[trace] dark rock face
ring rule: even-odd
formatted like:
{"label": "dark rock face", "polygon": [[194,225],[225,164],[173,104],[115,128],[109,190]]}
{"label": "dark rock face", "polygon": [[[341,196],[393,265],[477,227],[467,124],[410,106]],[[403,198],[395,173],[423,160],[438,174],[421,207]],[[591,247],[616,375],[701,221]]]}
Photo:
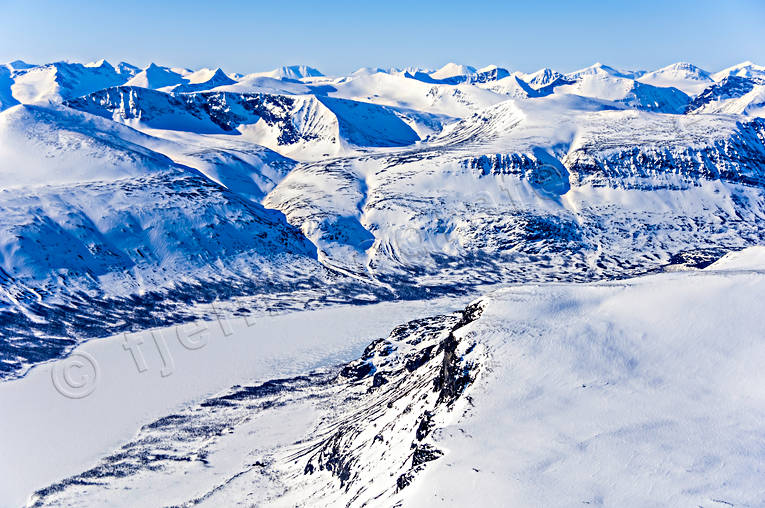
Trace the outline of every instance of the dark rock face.
{"label": "dark rock face", "polygon": [[736,76],[729,76],[720,81],[709,86],[691,101],[684,112],[691,113],[714,101],[736,98],[740,97],[752,91],[755,85],[765,83],[765,81],[755,78],[748,78]]}
{"label": "dark rock face", "polygon": [[139,120],[146,125],[156,128],[192,130],[201,133],[224,133],[232,131],[241,124],[252,124],[262,119],[268,126],[279,126],[278,145],[292,144],[300,140],[311,141],[316,135],[300,132],[291,120],[292,109],[296,100],[288,96],[261,93],[255,94],[242,94],[226,92],[205,92],[185,94],[172,94],[138,87],[118,86],[64,102],[69,107],[108,118],[118,117],[123,120]]}
{"label": "dark rock face", "polygon": [[417,446],[412,456],[412,466],[416,468],[418,466],[434,460],[436,460],[442,456],[444,453],[430,445],[424,445],[422,446]]}
{"label": "dark rock face", "polygon": [[[92,490],[121,492],[163,477],[206,468],[219,467],[217,449],[225,445],[228,434],[251,433],[251,426],[259,418],[308,404],[319,412],[316,422],[298,442],[269,449],[239,450],[246,465],[226,471],[227,479],[221,484],[217,473],[209,492],[174,500],[177,505],[191,504],[221,492],[258,506],[266,500],[251,498],[231,482],[240,478],[249,481],[270,477],[276,492],[299,488],[306,494],[302,502],[315,505],[341,502],[356,505],[372,499],[390,498],[416,480],[417,474],[444,454],[433,440],[434,431],[470,407],[462,400],[479,373],[487,355],[462,328],[479,318],[483,308],[479,302],[457,313],[412,321],[394,329],[388,337],[369,344],[361,358],[333,369],[322,370],[295,377],[236,387],[143,426],[136,437],[100,461],[95,467],[37,491],[32,498],[32,507],[63,505]],[[415,358],[416,369],[408,370]]]}
{"label": "dark rock face", "polygon": [[729,251],[719,248],[711,248],[707,249],[695,249],[681,252],[674,255],[670,258],[668,267],[681,267],[699,269],[703,269],[711,265],[725,255]]}
{"label": "dark rock face", "polygon": [[484,83],[496,81],[504,78],[510,76],[510,72],[506,69],[498,67],[493,68],[482,72],[477,72],[472,76],[470,81],[474,83]]}
{"label": "dark rock face", "polygon": [[[727,139],[715,141],[709,146],[697,148],[678,148],[658,147],[649,149],[634,147],[604,157],[593,154],[587,147],[578,150],[567,157],[567,166],[577,185],[585,183],[594,185],[647,190],[661,188],[680,189],[699,185],[700,181],[707,180],[712,181],[717,180],[759,187],[765,186],[765,170],[762,165],[765,158],[765,119],[754,119],[740,125],[739,130]],[[680,178],[674,181],[666,179],[673,176]]]}

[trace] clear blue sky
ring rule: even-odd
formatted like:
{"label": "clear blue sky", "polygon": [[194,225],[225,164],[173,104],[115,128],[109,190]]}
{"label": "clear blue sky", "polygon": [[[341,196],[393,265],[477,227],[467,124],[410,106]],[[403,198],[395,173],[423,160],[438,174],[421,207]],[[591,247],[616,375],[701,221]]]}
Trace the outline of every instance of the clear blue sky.
{"label": "clear blue sky", "polygon": [[113,63],[124,60],[143,66],[153,61],[166,65],[196,68],[220,66],[228,72],[253,72],[290,64],[308,64],[330,74],[347,73],[361,66],[419,66],[438,67],[450,61],[480,66],[493,63],[526,72],[548,65],[566,72],[598,62],[625,68],[657,68],[683,59],[713,71],[747,59],[765,65],[765,0],[729,0],[608,2],[604,1],[527,1],[523,2],[386,0],[372,2],[287,0],[264,2],[252,0],[185,1],[167,0],[78,1],[0,0],[0,63],[19,58],[36,63],[58,60],[89,61],[105,57]]}

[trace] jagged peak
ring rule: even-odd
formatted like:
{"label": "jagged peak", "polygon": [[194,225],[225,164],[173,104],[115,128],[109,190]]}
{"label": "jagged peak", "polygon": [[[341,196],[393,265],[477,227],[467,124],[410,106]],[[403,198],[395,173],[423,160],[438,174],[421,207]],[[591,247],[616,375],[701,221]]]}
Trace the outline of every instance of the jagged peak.
{"label": "jagged peak", "polygon": [[107,60],[102,58],[103,59],[101,59],[84,64],[84,67],[93,68],[114,68]]}

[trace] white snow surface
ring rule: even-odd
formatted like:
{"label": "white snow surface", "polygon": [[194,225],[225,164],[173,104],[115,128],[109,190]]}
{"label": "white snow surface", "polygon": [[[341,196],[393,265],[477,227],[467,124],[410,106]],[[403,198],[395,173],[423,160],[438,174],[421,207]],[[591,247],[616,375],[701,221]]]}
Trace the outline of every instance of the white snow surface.
{"label": "white snow surface", "polygon": [[440,431],[435,443],[448,452],[421,476],[406,506],[576,506],[587,504],[605,506],[761,506],[765,501],[765,488],[761,479],[765,453],[765,372],[765,322],[760,311],[765,294],[765,248],[759,247],[732,254],[702,272],[665,274],[617,282],[582,285],[518,286],[490,295],[481,318],[460,331],[489,345],[491,360],[483,380],[472,392],[474,407],[463,420]]}

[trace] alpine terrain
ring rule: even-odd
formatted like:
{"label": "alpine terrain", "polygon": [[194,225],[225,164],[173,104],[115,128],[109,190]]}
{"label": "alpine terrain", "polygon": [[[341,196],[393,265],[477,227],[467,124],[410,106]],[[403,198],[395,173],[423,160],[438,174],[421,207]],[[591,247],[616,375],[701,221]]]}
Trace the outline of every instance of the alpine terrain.
{"label": "alpine terrain", "polygon": [[760,314],[765,295],[765,68],[748,61],[714,73],[683,61],[657,70],[624,70],[599,63],[569,74],[546,67],[534,72],[450,63],[438,69],[365,67],[345,76],[328,76],[305,64],[246,74],[218,68],[192,69],[97,62],[7,63],[0,70],[0,506],[577,506],[764,506],[765,322]]}

